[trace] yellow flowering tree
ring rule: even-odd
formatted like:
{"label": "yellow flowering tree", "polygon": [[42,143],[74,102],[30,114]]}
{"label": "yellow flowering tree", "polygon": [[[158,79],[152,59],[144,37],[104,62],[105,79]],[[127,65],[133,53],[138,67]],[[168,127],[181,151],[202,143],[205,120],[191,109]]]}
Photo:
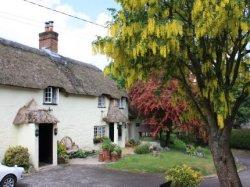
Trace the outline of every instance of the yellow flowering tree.
{"label": "yellow flowering tree", "polygon": [[163,71],[167,77],[178,79],[186,93],[189,96],[203,120],[209,132],[209,144],[221,186],[226,187],[234,186],[235,187],[242,186],[237,172],[235,162],[230,149],[229,140],[234,120],[237,112],[239,108],[249,95],[250,73],[250,62],[249,58],[250,48],[250,0],[135,0],[116,0],[120,5],[122,9],[117,12],[113,12],[114,19],[109,26],[109,36],[104,38],[98,38],[93,44],[95,51],[106,55],[115,61],[112,67],[113,72],[119,73],[121,67],[126,79],[127,86],[131,85],[136,79],[144,79],[152,72]]}

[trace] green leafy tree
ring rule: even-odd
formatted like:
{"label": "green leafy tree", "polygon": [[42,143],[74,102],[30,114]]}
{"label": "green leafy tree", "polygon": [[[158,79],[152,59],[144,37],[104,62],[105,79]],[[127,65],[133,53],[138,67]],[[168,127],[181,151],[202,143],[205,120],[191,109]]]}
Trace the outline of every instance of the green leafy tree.
{"label": "green leafy tree", "polygon": [[233,155],[230,149],[229,142],[231,131],[238,112],[241,105],[249,95],[250,74],[249,69],[250,62],[248,54],[250,53],[249,45],[250,37],[250,0],[244,0],[135,0],[116,0],[121,5],[121,10],[116,13],[113,13],[114,19],[110,26],[110,36],[98,39],[94,43],[94,49],[98,52],[105,54],[114,60],[117,68],[122,67],[127,81],[127,85],[131,85],[136,79],[145,79],[150,72],[164,71],[166,77],[178,79],[186,93],[192,101],[203,120],[209,132],[209,144],[213,157],[220,183],[222,187],[238,187],[242,186],[236,167]]}

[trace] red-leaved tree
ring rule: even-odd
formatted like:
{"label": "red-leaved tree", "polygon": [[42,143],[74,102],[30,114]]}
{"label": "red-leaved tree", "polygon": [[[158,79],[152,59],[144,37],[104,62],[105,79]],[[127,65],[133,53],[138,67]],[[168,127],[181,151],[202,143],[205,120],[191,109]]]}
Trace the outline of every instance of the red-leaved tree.
{"label": "red-leaved tree", "polygon": [[135,84],[130,90],[129,94],[131,105],[144,120],[146,125],[149,125],[153,136],[155,136],[159,133],[161,137],[161,132],[166,131],[166,141],[165,143],[167,147],[170,142],[170,136],[171,132],[175,129],[179,129],[181,131],[189,132],[193,131],[201,126],[201,122],[189,114],[189,103],[182,98],[184,97],[180,97],[180,93],[178,89],[178,81],[172,80],[167,83],[163,85],[163,81],[155,76],[153,76],[146,82],[140,81]]}

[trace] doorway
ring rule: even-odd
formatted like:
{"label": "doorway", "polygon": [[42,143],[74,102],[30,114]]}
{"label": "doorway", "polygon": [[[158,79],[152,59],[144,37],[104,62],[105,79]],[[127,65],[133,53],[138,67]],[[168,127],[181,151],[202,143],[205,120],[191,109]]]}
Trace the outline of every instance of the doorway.
{"label": "doorway", "polygon": [[110,123],[109,126],[109,138],[113,143],[114,141],[114,123]]}
{"label": "doorway", "polygon": [[52,164],[53,162],[53,125],[51,124],[39,124],[39,167],[46,165]]}

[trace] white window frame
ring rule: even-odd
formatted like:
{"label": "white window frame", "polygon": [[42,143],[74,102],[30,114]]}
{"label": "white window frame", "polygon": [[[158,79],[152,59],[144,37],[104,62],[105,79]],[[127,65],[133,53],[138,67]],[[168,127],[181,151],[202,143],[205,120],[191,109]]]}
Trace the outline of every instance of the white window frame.
{"label": "white window frame", "polygon": [[44,104],[49,104],[54,105],[58,104],[59,98],[59,89],[54,87],[48,86],[50,87],[48,87],[44,90],[43,101]]}
{"label": "white window frame", "polygon": [[119,109],[124,109],[126,106],[126,98],[122,98],[118,100],[118,105]]}
{"label": "white window frame", "polygon": [[105,137],[106,133],[106,127],[104,126],[94,126],[94,138],[99,137]]}
{"label": "white window frame", "polygon": [[103,96],[99,96],[98,99],[98,108],[106,108],[106,101],[105,96],[101,95]]}

